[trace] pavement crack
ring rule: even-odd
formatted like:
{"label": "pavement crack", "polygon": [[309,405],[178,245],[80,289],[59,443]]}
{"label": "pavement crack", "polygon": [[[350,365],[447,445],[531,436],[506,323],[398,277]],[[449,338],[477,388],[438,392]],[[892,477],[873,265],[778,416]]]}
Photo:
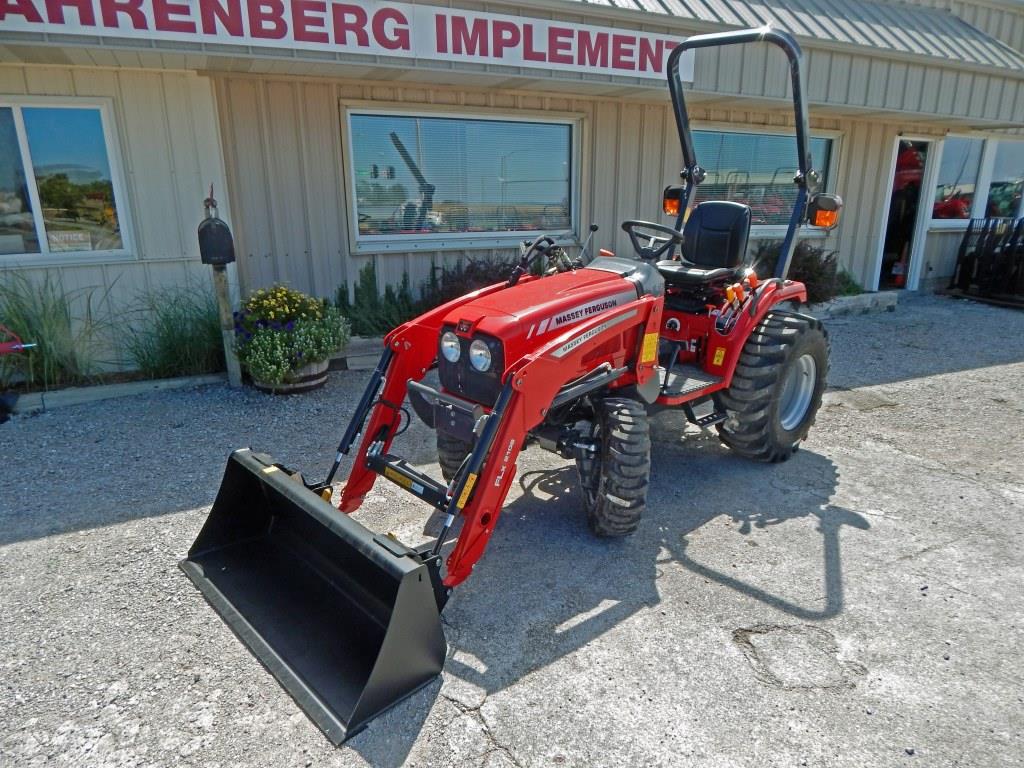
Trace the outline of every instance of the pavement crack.
{"label": "pavement crack", "polygon": [[486,694],[479,705],[471,707],[467,706],[454,698],[446,694],[442,690],[440,695],[448,701],[462,713],[471,716],[479,722],[483,734],[490,746],[482,755],[481,766],[485,765],[487,756],[495,752],[503,754],[516,768],[524,768],[512,752],[509,746],[500,742],[491,730],[483,717],[481,709],[487,698]]}
{"label": "pavement crack", "polygon": [[938,542],[911,553],[906,554],[898,557],[896,561],[907,561],[915,559],[923,555],[946,548],[948,546],[966,541],[970,537],[960,536],[946,541]]}
{"label": "pavement crack", "polygon": [[487,699],[486,694],[479,705],[471,707],[466,705],[457,699],[444,693],[443,689],[440,693],[441,696],[451,703],[463,713],[466,714],[477,714]]}
{"label": "pavement crack", "polygon": [[809,625],[764,624],[732,631],[732,638],[749,662],[756,679],[769,686],[783,690],[810,690],[855,688],[855,678],[866,674],[866,668],[855,662],[841,660],[838,656],[838,645],[833,635],[822,628]]}

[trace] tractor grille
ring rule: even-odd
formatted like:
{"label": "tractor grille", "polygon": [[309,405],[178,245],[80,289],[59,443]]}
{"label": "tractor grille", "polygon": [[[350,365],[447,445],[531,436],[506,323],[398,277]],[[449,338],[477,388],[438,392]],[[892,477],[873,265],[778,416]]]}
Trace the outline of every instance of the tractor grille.
{"label": "tractor grille", "polygon": [[[454,364],[447,361],[442,354],[438,356],[438,371],[441,385],[449,392],[489,407],[493,406],[501,389],[501,376],[504,371],[503,345],[497,338],[484,334],[477,334],[470,338],[460,337],[461,351],[459,360]],[[479,372],[472,367],[469,360],[469,346],[475,340],[481,340],[487,344],[491,353],[491,367],[485,372]],[[454,331],[454,326],[444,326],[441,332]]]}

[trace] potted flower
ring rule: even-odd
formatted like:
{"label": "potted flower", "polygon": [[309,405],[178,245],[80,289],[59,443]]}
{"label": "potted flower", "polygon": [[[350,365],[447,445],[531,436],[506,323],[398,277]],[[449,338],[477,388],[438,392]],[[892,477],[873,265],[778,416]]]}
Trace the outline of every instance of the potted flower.
{"label": "potted flower", "polygon": [[235,314],[235,344],[240,363],[247,371],[257,389],[277,393],[290,393],[306,391],[322,386],[326,380],[330,356],[343,350],[350,337],[350,325],[335,306],[282,285],[276,285],[269,289],[260,289],[251,294]]}

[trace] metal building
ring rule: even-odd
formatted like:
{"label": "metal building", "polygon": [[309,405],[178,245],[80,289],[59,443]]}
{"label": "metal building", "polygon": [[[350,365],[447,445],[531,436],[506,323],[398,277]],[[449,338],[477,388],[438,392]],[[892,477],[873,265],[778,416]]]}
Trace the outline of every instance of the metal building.
{"label": "metal building", "polygon": [[[237,282],[243,292],[278,281],[327,297],[354,281],[372,259],[381,284],[425,279],[432,266],[469,254],[504,254],[537,229],[578,235],[593,221],[601,225],[600,246],[629,250],[617,223],[628,218],[660,220],[660,192],[677,178],[681,162],[661,67],[675,40],[699,32],[770,24],[794,32],[805,50],[815,161],[847,205],[840,228],[822,241],[865,288],[929,288],[948,280],[967,219],[989,215],[1021,216],[1024,163],[1024,5],[1014,0],[592,0],[459,0],[440,4],[350,0],[4,0],[0,5],[0,269],[59,273],[66,287],[102,286],[115,306],[143,289],[208,279],[198,260],[195,231],[210,183],[237,237]],[[786,70],[768,48],[700,52],[690,61],[698,156],[709,173],[705,194],[727,193],[752,205],[757,240],[776,236],[792,181]]]}

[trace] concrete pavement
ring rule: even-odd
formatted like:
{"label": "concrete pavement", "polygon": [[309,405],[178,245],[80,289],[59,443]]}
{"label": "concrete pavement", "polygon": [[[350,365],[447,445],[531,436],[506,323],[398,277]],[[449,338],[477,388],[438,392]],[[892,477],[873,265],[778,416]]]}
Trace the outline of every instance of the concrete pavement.
{"label": "concrete pavement", "polygon": [[[176,567],[201,525],[230,448],[251,443],[298,467],[322,467],[367,374],[336,372],[326,390],[303,398],[277,398],[215,386],[73,407],[0,425],[0,455],[8,485],[0,504],[0,763],[15,766],[696,766],[1010,766],[1024,764],[1024,670],[1021,665],[1024,510],[1024,313],[938,298],[902,298],[897,312],[832,320],[833,384],[809,441],[783,465],[756,465],[732,456],[712,435],[687,428],[675,414],[658,416],[649,511],[637,535],[622,541],[595,540],[586,530],[570,465],[536,449],[523,454],[519,477],[485,557],[444,613],[450,655],[443,678],[388,713],[340,749],[334,749],[220,621]],[[382,481],[357,515],[366,525],[412,542],[424,538],[424,509]],[[430,470],[431,434],[415,425],[405,451]]]}

